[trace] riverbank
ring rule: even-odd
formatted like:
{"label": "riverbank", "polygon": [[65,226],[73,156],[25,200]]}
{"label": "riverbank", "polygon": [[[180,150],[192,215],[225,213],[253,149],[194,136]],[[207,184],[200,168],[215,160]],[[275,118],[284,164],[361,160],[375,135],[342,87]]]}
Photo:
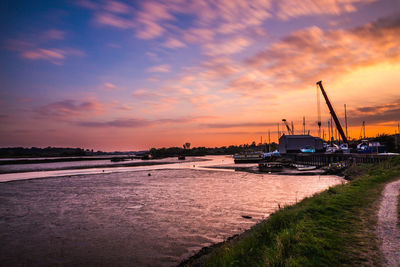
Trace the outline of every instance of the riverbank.
{"label": "riverbank", "polygon": [[[133,167],[139,167],[183,163],[207,161],[207,159],[198,157],[189,157],[185,160],[180,160],[177,158],[168,158],[160,160],[135,160],[137,161],[128,160],[120,162],[113,162],[109,160],[105,160],[97,161],[93,160],[89,163],[86,159],[82,160],[46,162],[44,163],[17,164],[5,165],[0,165],[0,174],[19,173],[23,173],[35,171],[47,171],[70,170],[76,170],[102,168],[110,168]],[[75,162],[78,165],[74,165]]]}
{"label": "riverbank", "polygon": [[400,156],[379,164],[369,165],[353,168],[352,173],[354,179],[348,183],[333,187],[313,197],[305,199],[294,206],[285,207],[271,215],[268,219],[256,225],[251,229],[242,234],[232,238],[225,242],[204,249],[186,261],[181,263],[181,266],[227,266],[231,265],[240,266],[274,266],[278,265],[301,266],[316,266],[327,265],[331,266],[344,265],[382,265],[384,260],[379,248],[379,241],[375,231],[377,224],[377,213],[380,197],[385,184],[396,179],[400,174]]}

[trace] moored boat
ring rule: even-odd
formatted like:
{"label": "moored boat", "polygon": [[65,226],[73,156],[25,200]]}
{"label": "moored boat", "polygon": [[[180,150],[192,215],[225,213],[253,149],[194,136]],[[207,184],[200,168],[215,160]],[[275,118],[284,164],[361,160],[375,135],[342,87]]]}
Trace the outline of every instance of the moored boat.
{"label": "moored boat", "polygon": [[245,152],[247,153],[235,154],[234,157],[234,162],[237,163],[257,163],[264,159],[264,153],[262,152]]}
{"label": "moored boat", "polygon": [[305,166],[307,165],[301,166],[302,165],[298,166],[297,167],[296,166],[297,170],[301,171],[305,171],[314,170],[318,167],[314,166]]}
{"label": "moored boat", "polygon": [[316,152],[315,148],[310,147],[312,146],[307,146],[305,147],[300,149],[301,152],[304,153],[314,153]]}
{"label": "moored boat", "polygon": [[260,162],[258,166],[260,171],[265,172],[278,172],[282,171],[283,167],[282,163],[278,162]]}

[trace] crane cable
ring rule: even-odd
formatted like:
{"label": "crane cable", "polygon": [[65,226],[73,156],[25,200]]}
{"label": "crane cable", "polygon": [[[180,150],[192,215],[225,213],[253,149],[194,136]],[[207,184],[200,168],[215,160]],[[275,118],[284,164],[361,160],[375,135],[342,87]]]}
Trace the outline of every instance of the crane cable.
{"label": "crane cable", "polygon": [[318,136],[321,137],[321,118],[320,101],[320,95],[318,85],[316,85],[317,95],[317,104],[318,120],[317,122],[318,126]]}

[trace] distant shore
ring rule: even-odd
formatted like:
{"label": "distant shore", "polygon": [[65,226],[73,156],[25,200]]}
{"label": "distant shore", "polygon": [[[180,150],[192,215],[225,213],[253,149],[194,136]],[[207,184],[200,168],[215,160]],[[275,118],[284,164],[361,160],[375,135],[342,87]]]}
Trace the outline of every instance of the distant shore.
{"label": "distant shore", "polygon": [[[6,164],[0,164],[0,174],[15,173],[19,173],[35,171],[45,171],[52,170],[50,171],[63,170],[85,169],[96,168],[105,168],[128,167],[133,167],[148,166],[159,165],[172,164],[184,162],[193,162],[206,161],[208,160],[203,158],[197,157],[189,158],[185,160],[179,160],[163,161],[162,159],[131,162],[129,160],[118,163],[110,164],[102,164],[90,165],[74,166],[55,168],[42,168],[33,170],[29,169],[25,170],[1,170],[1,165],[8,165]],[[48,163],[67,162],[76,161],[99,160],[111,160],[112,157],[108,158],[97,158],[73,158],[69,160],[67,159],[59,159],[33,160],[29,160],[29,163],[25,163],[25,160],[17,160],[17,163],[12,164],[33,164]]]}

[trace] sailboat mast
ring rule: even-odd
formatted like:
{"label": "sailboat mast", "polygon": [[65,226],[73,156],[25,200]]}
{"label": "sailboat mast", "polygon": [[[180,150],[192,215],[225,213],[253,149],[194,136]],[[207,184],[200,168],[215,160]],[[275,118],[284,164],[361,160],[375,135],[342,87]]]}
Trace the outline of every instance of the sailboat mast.
{"label": "sailboat mast", "polygon": [[345,114],[345,123],[346,137],[348,140],[349,136],[348,138],[348,133],[347,118],[347,113],[346,104],[344,104]]}

